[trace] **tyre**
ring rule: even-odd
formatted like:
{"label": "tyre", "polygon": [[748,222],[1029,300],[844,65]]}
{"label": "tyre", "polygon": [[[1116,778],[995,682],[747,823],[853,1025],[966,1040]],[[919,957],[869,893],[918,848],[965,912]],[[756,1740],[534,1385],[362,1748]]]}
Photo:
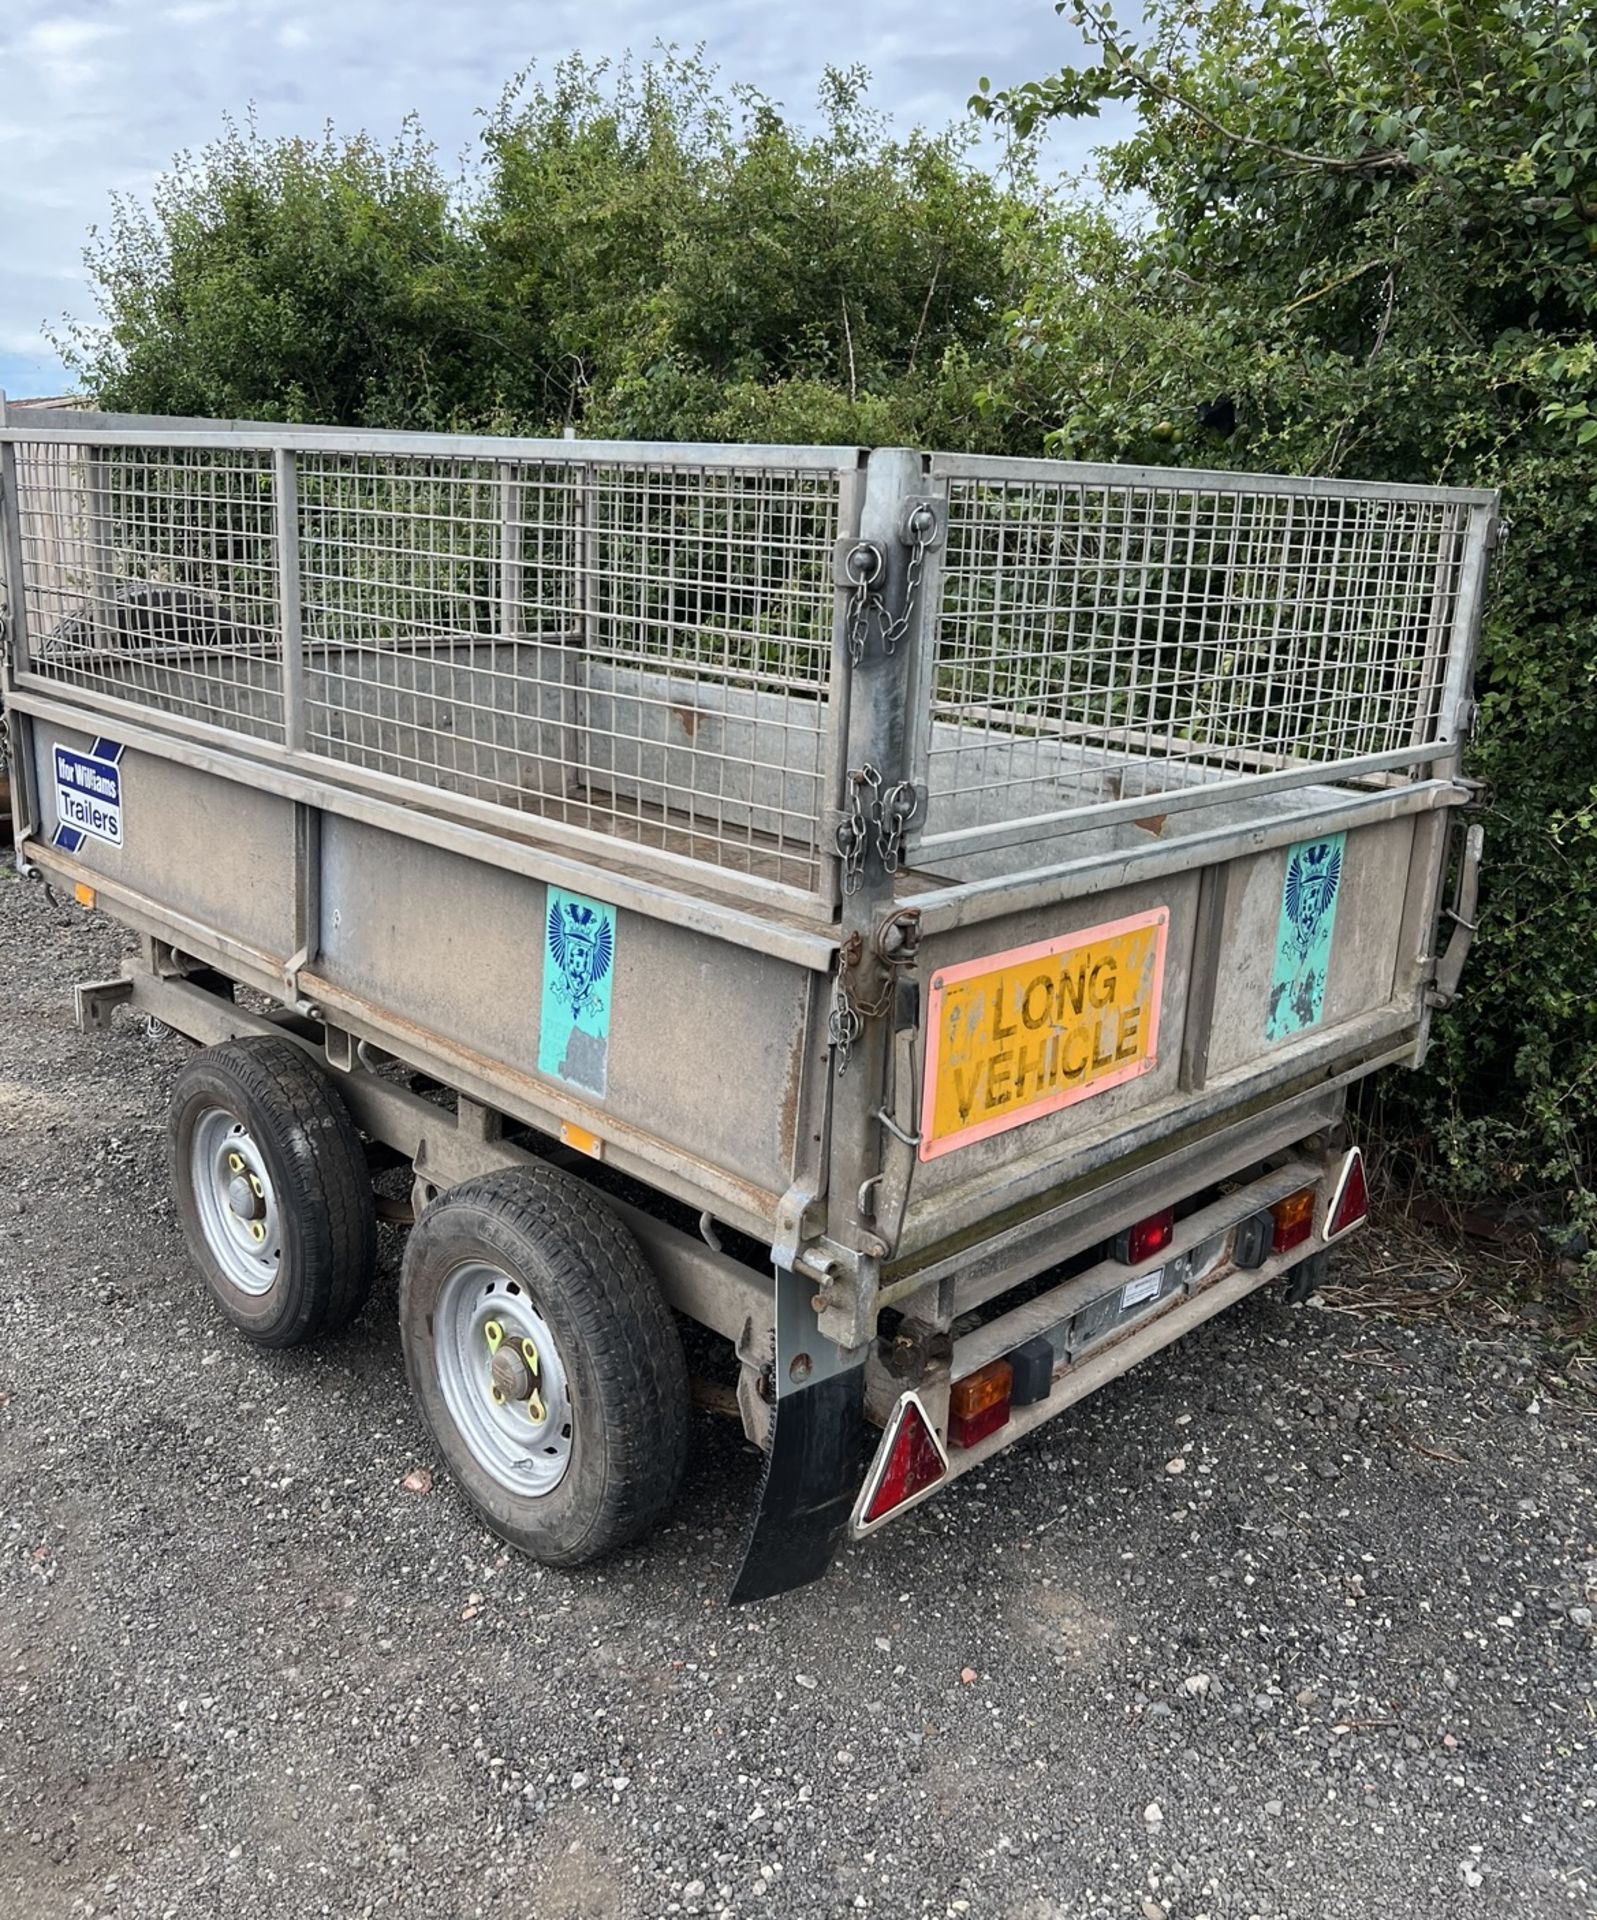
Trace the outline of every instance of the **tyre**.
{"label": "tyre", "polygon": [[359,1136],[332,1084],[301,1049],[285,1038],[246,1037],[203,1050],[186,1062],[174,1089],[169,1132],[171,1171],[181,1222],[191,1252],[223,1314],[253,1342],[277,1349],[343,1328],[359,1311],[371,1290],[377,1249],[374,1199]]}
{"label": "tyre", "polygon": [[580,1181],[551,1168],[500,1171],[453,1188],[428,1207],[409,1238],[400,1284],[401,1331],[411,1387],[440,1453],[467,1498],[496,1534],[546,1565],[579,1566],[639,1536],[658,1520],[675,1497],[685,1460],[688,1413],[686,1369],[678,1329],[634,1238],[605,1203]]}

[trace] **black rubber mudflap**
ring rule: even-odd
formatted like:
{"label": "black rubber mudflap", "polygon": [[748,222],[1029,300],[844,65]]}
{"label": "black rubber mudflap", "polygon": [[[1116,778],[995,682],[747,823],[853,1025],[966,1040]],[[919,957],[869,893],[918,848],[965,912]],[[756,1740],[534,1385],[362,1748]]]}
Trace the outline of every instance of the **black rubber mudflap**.
{"label": "black rubber mudflap", "polygon": [[864,1367],[855,1366],[778,1399],[766,1455],[766,1469],[740,1572],[728,1598],[734,1604],[769,1598],[818,1579],[827,1570],[849,1518],[862,1478]]}
{"label": "black rubber mudflap", "polygon": [[1322,1248],[1311,1255],[1289,1271],[1285,1299],[1289,1305],[1303,1305],[1313,1292],[1325,1283],[1329,1275],[1330,1251]]}

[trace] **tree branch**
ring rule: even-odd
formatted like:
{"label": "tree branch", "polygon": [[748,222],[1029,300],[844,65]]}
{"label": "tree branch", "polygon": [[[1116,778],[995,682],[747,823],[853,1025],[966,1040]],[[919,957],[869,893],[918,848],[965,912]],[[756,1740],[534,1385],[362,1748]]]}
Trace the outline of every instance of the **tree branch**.
{"label": "tree branch", "polygon": [[939,279],[943,256],[939,254],[923,305],[915,334],[913,338],[908,361],[907,371],[912,374],[915,369],[918,350],[927,322],[930,307]]}
{"label": "tree branch", "polygon": [[1270,154],[1278,158],[1330,172],[1399,172],[1416,173],[1420,170],[1399,149],[1391,148],[1359,156],[1340,156],[1301,150],[1231,129],[1181,91],[1129,58],[1112,36],[1111,23],[1085,0],[1079,0],[1078,11],[1098,35],[1099,42],[1121,65],[1131,89],[1148,93],[1186,112],[1219,137],[1241,147]]}
{"label": "tree branch", "polygon": [[1283,316],[1294,312],[1338,290],[1372,270],[1387,263],[1380,259],[1375,259],[1355,268],[1287,305],[1282,311]]}
{"label": "tree branch", "polygon": [[842,297],[842,317],[847,353],[849,380],[849,394],[851,403],[857,402],[857,388],[854,350],[849,320],[846,292]]}
{"label": "tree branch", "polygon": [[1384,283],[1385,306],[1368,359],[1367,364],[1372,364],[1381,352],[1386,340],[1394,312],[1397,282],[1397,269],[1395,265],[1390,265]]}

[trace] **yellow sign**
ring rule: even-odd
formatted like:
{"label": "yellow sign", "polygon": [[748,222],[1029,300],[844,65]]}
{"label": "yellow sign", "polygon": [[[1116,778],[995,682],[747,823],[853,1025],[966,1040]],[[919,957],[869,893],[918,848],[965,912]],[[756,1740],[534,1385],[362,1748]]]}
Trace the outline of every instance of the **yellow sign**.
{"label": "yellow sign", "polygon": [[1077,933],[938,970],[932,979],[919,1156],[924,1160],[1048,1114],[1142,1074],[1155,1066],[1169,910],[1161,908]]}

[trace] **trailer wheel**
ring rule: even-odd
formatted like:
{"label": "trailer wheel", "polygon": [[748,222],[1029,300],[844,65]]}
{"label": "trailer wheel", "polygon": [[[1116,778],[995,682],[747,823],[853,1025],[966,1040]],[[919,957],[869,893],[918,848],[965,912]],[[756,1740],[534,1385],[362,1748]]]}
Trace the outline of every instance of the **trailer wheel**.
{"label": "trailer wheel", "polygon": [[688,1411],[686,1368],[677,1326],[633,1236],[602,1200],[580,1181],[551,1168],[500,1171],[451,1189],[429,1207],[410,1236],[401,1277],[400,1326],[411,1386],[441,1454],[468,1499],[497,1535],[547,1565],[578,1566],[639,1536],[659,1519],[675,1496],[685,1461]]}
{"label": "trailer wheel", "polygon": [[333,1085],[298,1046],[274,1036],[250,1036],[205,1049],[186,1062],[174,1089],[169,1128],[170,1170],[188,1246],[223,1314],[253,1342],[276,1349],[291,1346],[345,1326],[359,1311],[372,1287],[376,1248],[375,1204],[359,1137]]}

